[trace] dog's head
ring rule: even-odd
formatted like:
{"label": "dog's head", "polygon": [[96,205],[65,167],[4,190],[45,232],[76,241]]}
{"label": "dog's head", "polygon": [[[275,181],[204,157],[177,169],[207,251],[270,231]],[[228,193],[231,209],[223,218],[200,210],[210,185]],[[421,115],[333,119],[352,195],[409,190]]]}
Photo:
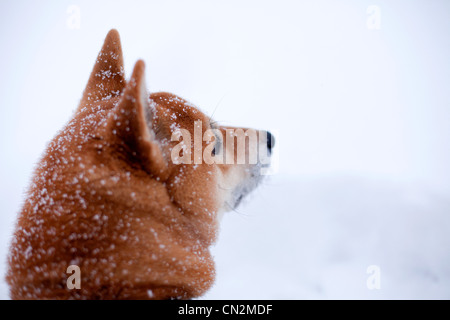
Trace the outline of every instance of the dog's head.
{"label": "dog's head", "polygon": [[[79,107],[71,121],[50,144],[36,172],[20,217],[11,249],[8,278],[12,297],[24,298],[28,297],[145,298],[193,297],[203,293],[212,283],[215,270],[207,247],[216,239],[217,223],[222,213],[234,209],[247,194],[256,187],[260,180],[262,171],[269,163],[274,138],[266,131],[220,126],[186,100],[169,93],[148,94],[145,83],[144,64],[141,60],[136,63],[130,81],[125,81],[121,46],[118,32],[112,29],[107,36],[90,77]],[[81,266],[83,288],[78,292],[69,292],[65,285],[66,275],[60,272],[73,264]]]}
{"label": "dog's head", "polygon": [[[99,101],[103,102],[115,96],[119,97],[105,123],[105,128],[99,127],[98,136],[109,141],[110,146],[115,147],[102,155],[106,158],[100,162],[108,162],[114,158],[136,168],[144,169],[149,175],[164,183],[172,201],[180,206],[183,212],[197,214],[201,211],[207,211],[216,218],[225,212],[236,208],[244,197],[257,186],[261,179],[265,168],[269,165],[274,139],[270,132],[251,129],[221,126],[189,102],[175,95],[163,92],[148,94],[145,84],[144,63],[140,60],[136,65],[130,80],[127,84],[123,77],[123,67],[120,43],[117,32],[113,29],[107,37],[83,98],[82,105],[88,105],[90,109]],[[117,158],[117,146],[121,153],[130,153],[122,158]]]}

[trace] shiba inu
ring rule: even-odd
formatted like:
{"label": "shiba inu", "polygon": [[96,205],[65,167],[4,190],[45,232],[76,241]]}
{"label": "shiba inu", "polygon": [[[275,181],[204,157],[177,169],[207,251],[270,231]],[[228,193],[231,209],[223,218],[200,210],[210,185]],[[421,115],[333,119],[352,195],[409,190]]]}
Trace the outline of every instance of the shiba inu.
{"label": "shiba inu", "polygon": [[[215,273],[209,247],[216,239],[220,216],[238,205],[242,198],[255,188],[261,179],[260,169],[268,163],[263,161],[237,163],[239,143],[234,144],[236,128],[219,126],[189,102],[175,95],[165,92],[148,94],[145,83],[144,61],[137,61],[130,80],[125,81],[122,51],[118,31],[110,30],[97,59],[78,108],[73,117],[49,144],[36,169],[23,206],[18,218],[9,253],[7,278],[11,299],[187,299],[200,296],[212,285]],[[240,157],[250,158],[252,153],[266,151],[269,159],[274,140],[268,132],[245,129],[244,141],[249,141],[253,131],[258,139],[256,143],[246,144]],[[78,284],[70,287],[68,270],[78,270]],[[193,141],[188,140],[187,134],[193,136]],[[203,162],[203,156],[212,156]]]}

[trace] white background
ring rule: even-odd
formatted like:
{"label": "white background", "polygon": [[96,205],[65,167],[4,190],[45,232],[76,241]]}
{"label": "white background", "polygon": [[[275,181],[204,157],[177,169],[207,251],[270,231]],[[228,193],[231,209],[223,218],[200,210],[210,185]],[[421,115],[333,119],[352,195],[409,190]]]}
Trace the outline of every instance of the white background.
{"label": "white background", "polygon": [[[145,59],[149,90],[173,92],[193,102],[221,123],[276,130],[280,169],[244,205],[224,218],[220,239],[214,249],[218,272],[216,284],[205,298],[450,298],[450,62],[450,1],[363,1],[83,1],[0,1],[0,151],[0,275],[5,273],[5,259],[15,219],[34,166],[47,143],[68,120],[78,103],[97,54],[109,29],[117,28],[121,34],[127,77],[137,59]],[[369,290],[366,285],[369,265],[377,265],[381,271],[381,290]],[[6,283],[0,283],[0,298],[8,298]],[[375,4],[380,16],[367,9]],[[74,15],[80,9],[79,21]]]}

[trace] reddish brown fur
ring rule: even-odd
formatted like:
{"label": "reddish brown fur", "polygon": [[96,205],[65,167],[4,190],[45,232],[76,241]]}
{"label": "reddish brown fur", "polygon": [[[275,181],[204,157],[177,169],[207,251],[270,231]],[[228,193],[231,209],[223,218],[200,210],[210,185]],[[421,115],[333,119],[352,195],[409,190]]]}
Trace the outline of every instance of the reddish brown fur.
{"label": "reddish brown fur", "polygon": [[[70,122],[50,143],[35,172],[24,204],[19,216],[10,252],[7,278],[12,299],[146,299],[189,298],[201,295],[211,286],[214,278],[214,266],[208,248],[216,239],[216,216],[218,205],[216,198],[218,166],[203,164],[197,166],[175,165],[170,161],[170,147],[177,143],[170,141],[171,117],[175,112],[179,126],[192,131],[194,120],[203,120],[203,131],[209,128],[209,118],[180,98],[167,93],[151,93],[152,108],[146,105],[150,101],[145,101],[144,64],[140,60],[136,65],[131,79],[127,84],[124,78],[122,53],[118,33],[112,29],[107,37],[90,78],[79,108]],[[69,265],[78,265],[81,270],[81,289],[69,290],[66,286],[68,275],[65,271]],[[157,144],[153,132],[168,139],[166,144]],[[153,117],[153,127],[146,126]],[[227,170],[224,165],[220,170]]]}

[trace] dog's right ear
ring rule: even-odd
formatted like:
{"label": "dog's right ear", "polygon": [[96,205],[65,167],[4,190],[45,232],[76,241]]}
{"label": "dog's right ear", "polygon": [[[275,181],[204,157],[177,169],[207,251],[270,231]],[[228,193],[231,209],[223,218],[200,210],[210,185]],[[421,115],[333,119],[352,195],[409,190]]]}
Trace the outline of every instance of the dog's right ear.
{"label": "dog's right ear", "polygon": [[145,83],[145,63],[140,59],[135,66],[131,78],[125,87],[124,92],[120,100],[111,113],[106,124],[106,130],[107,140],[124,155],[132,163],[142,168],[149,173],[163,180],[167,179],[168,169],[168,165],[163,155],[160,143],[156,139],[155,134],[152,128],[153,116],[155,111],[150,105],[150,97],[147,91]]}
{"label": "dog's right ear", "polygon": [[93,104],[101,100],[119,96],[125,88],[126,83],[124,75],[124,68],[123,57],[119,33],[114,28],[108,32],[102,48],[98,56],[84,92],[79,109]]}

